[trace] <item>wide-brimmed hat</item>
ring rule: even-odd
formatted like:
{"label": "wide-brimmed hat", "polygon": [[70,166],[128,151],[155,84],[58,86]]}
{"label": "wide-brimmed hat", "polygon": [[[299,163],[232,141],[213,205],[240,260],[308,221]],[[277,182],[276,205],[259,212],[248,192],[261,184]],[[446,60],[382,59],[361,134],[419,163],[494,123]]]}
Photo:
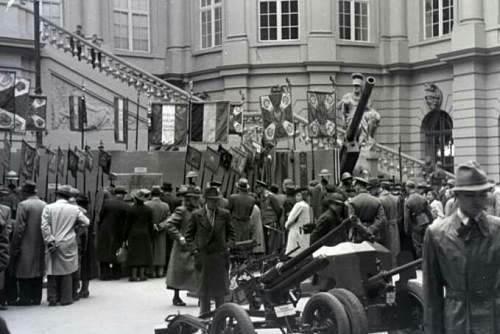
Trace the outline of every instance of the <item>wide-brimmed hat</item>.
{"label": "wide-brimmed hat", "polygon": [[56,194],[61,195],[66,197],[70,197],[72,196],[71,189],[72,191],[72,187],[69,185],[63,185],[57,188]]}
{"label": "wide-brimmed hat", "polygon": [[76,196],[77,198],[80,194],[80,191],[76,188],[75,187],[71,187],[70,193],[71,197],[75,198],[76,200]]}
{"label": "wide-brimmed hat", "polygon": [[318,175],[319,176],[321,177],[326,176],[331,176],[331,174],[329,170],[327,169],[322,169]]}
{"label": "wide-brimmed hat", "polygon": [[365,179],[361,177],[355,177],[354,179],[356,183],[357,184],[361,184],[367,186],[369,184],[368,180]]}
{"label": "wide-brimmed hat", "polygon": [[412,189],[416,188],[416,185],[414,181],[410,180],[408,180],[405,185],[408,188]]}
{"label": "wide-brimmed hat", "polygon": [[249,184],[248,179],[244,178],[240,178],[237,184],[237,188],[241,190],[248,190],[249,188]]}
{"label": "wide-brimmed hat", "polygon": [[162,185],[161,189],[166,192],[170,192],[173,191],[173,187],[171,183],[167,182],[164,182]]}
{"label": "wide-brimmed hat", "polygon": [[488,181],[488,178],[485,172],[483,171],[478,163],[474,161],[470,161],[460,165],[457,169],[456,176],[456,184],[452,191],[457,192],[480,192],[484,191],[489,190],[494,187],[494,183]]}
{"label": "wide-brimmed hat", "polygon": [[133,190],[132,197],[135,199],[142,202],[146,201],[149,194],[150,193],[149,190],[145,191],[147,189],[139,189],[134,191]]}
{"label": "wide-brimmed hat", "polygon": [[156,197],[158,197],[162,195],[162,191],[160,187],[161,186],[153,186],[151,190],[151,196]]}
{"label": "wide-brimmed hat", "polygon": [[19,179],[17,173],[15,171],[11,170],[10,171],[6,173],[6,179],[9,180],[15,181]]}
{"label": "wide-brimmed hat", "polygon": [[201,191],[199,187],[198,186],[188,185],[182,185],[177,193],[179,196],[190,197],[200,197],[201,195]]}
{"label": "wide-brimmed hat", "polygon": [[31,195],[36,194],[37,192],[37,185],[35,182],[28,180],[22,186],[21,190],[24,194]]}
{"label": "wide-brimmed hat", "polygon": [[186,176],[186,178],[196,178],[198,177],[198,173],[195,171],[189,171]]}
{"label": "wide-brimmed hat", "polygon": [[123,186],[116,186],[114,190],[114,194],[122,194],[124,195],[128,193],[127,189]]}
{"label": "wide-brimmed hat", "polygon": [[220,193],[219,189],[216,187],[207,187],[204,191],[204,198],[207,199],[219,199],[223,196]]}
{"label": "wide-brimmed hat", "polygon": [[371,178],[368,182],[368,186],[371,190],[371,188],[376,188],[380,187],[380,180],[377,178]]}
{"label": "wide-brimmed hat", "polygon": [[342,172],[341,179],[342,182],[348,180],[352,180],[353,178],[353,176],[348,172],[344,172],[343,174]]}
{"label": "wide-brimmed hat", "polygon": [[209,184],[210,187],[216,187],[220,188],[222,186],[222,182],[218,181],[214,180],[216,181],[210,181]]}

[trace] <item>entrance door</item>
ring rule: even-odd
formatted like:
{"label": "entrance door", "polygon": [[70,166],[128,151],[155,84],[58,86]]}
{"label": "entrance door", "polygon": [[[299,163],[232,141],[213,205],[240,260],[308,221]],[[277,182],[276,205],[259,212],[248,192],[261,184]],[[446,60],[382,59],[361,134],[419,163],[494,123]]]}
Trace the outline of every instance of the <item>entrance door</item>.
{"label": "entrance door", "polygon": [[444,110],[435,110],[426,115],[422,123],[421,131],[425,139],[425,155],[431,157],[434,163],[439,161],[442,163],[443,169],[453,173],[454,169],[454,145],[452,133],[453,126],[453,122],[450,116]]}

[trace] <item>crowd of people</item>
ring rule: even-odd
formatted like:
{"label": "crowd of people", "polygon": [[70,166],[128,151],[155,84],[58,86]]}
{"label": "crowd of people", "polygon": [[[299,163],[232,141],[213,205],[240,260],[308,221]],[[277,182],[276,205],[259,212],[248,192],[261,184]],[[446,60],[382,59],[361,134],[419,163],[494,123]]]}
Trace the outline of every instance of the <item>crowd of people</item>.
{"label": "crowd of people", "polygon": [[[1,305],[41,305],[42,289],[46,277],[48,306],[69,305],[90,295],[89,281],[97,276],[102,280],[116,280],[127,276],[131,282],[166,277],[166,288],[173,290],[173,306],[186,306],[179,291],[188,291],[199,297],[200,313],[209,312],[212,299],[218,307],[224,302],[229,286],[229,249],[237,243],[252,240],[254,254],[278,254],[293,257],[321,238],[348,218],[355,218],[355,222],[331,237],[327,244],[332,246],[344,241],[361,242],[366,240],[379,242],[391,251],[394,266],[401,251],[411,252],[415,258],[425,257],[425,235],[428,228],[460,212],[460,188],[455,183],[464,181],[448,178],[438,165],[432,170],[425,172],[420,183],[410,179],[402,185],[382,176],[369,178],[364,170],[354,176],[347,172],[342,174],[340,184],[332,184],[330,171],[324,170],[306,187],[297,187],[291,179],[285,179],[281,187],[256,180],[253,189],[246,178],[238,179],[235,193],[223,197],[220,182],[211,182],[202,189],[197,186],[196,173],[189,173],[188,182],[174,189],[171,183],[131,191],[122,186],[112,186],[104,190],[100,199],[89,213],[89,199],[69,185],[60,186],[56,191],[57,199],[49,205],[38,197],[35,183],[26,180],[19,189],[14,186],[0,188],[0,267]],[[491,186],[484,194],[484,210],[494,216],[500,215],[500,188]]]}

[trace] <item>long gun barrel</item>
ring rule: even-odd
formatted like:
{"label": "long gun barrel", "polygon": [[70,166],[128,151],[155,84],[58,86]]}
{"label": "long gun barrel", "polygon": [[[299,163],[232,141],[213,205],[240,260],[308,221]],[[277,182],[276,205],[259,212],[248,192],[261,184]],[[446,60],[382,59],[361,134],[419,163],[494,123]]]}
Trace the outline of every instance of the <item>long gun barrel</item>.
{"label": "long gun barrel", "polygon": [[422,259],[421,258],[405,264],[387,271],[383,271],[367,279],[365,283],[365,286],[369,287],[375,285],[389,277],[391,277],[404,271],[415,267],[421,264],[422,263]]}
{"label": "long gun barrel", "polygon": [[[351,216],[346,219],[338,226],[325,235],[296,256],[285,262],[280,267],[276,266],[268,270],[261,278],[261,282],[270,287],[274,286],[282,280],[286,273],[292,269],[300,267],[303,269],[303,265],[302,262],[312,256],[314,252],[323,246],[327,244],[328,240],[334,235],[351,223],[356,220],[354,216]],[[310,275],[314,273],[310,273],[306,278],[310,276]]]}
{"label": "long gun barrel", "polygon": [[347,172],[352,173],[359,157],[359,143],[356,143],[357,138],[356,137],[360,124],[371,94],[372,89],[375,84],[375,79],[372,77],[368,77],[365,84],[358,104],[346,134],[340,153],[340,173]]}

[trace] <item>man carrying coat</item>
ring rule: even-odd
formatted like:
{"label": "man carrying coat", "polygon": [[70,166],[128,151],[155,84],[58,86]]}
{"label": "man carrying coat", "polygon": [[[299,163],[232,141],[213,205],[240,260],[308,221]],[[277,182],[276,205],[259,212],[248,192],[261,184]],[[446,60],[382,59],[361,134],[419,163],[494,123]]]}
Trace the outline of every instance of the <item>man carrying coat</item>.
{"label": "man carrying coat", "polygon": [[456,186],[454,190],[458,203],[458,210],[450,216],[430,225],[426,230],[423,247],[424,326],[426,334],[449,334],[500,333],[500,219],[484,212],[488,193],[494,185],[489,183],[485,173],[476,162],[470,161],[458,167],[456,175]]}
{"label": "man carrying coat", "polygon": [[21,192],[26,199],[18,204],[16,216],[16,228],[14,232],[12,244],[12,259],[19,285],[19,299],[16,304],[21,306],[38,305],[41,303],[42,293],[42,283],[45,267],[45,247],[42,235],[41,226],[41,216],[46,203],[37,196],[36,184],[31,181],[27,181],[22,187]]}
{"label": "man carrying coat", "polygon": [[73,303],[73,289],[72,276],[78,269],[78,249],[77,236],[75,230],[78,226],[85,227],[90,225],[89,220],[78,207],[67,201],[72,197],[71,186],[67,185],[63,185],[58,189],[56,202],[46,205],[42,212],[42,219],[41,224],[42,234],[48,254],[47,259],[47,274],[48,278],[47,291],[47,298],[50,306],[55,306],[58,302],[62,305],[69,305]]}
{"label": "man carrying coat", "polygon": [[186,242],[194,244],[195,260],[195,267],[198,274],[198,294],[200,301],[200,314],[204,314],[210,311],[210,304],[211,300],[215,300],[216,308],[220,307],[224,302],[225,295],[229,293],[229,269],[228,248],[230,244],[234,243],[235,234],[231,221],[231,215],[227,210],[220,208],[218,204],[221,197],[220,193],[216,187],[209,187],[205,189],[204,196],[206,203],[204,207],[193,212],[189,226],[186,232]]}

